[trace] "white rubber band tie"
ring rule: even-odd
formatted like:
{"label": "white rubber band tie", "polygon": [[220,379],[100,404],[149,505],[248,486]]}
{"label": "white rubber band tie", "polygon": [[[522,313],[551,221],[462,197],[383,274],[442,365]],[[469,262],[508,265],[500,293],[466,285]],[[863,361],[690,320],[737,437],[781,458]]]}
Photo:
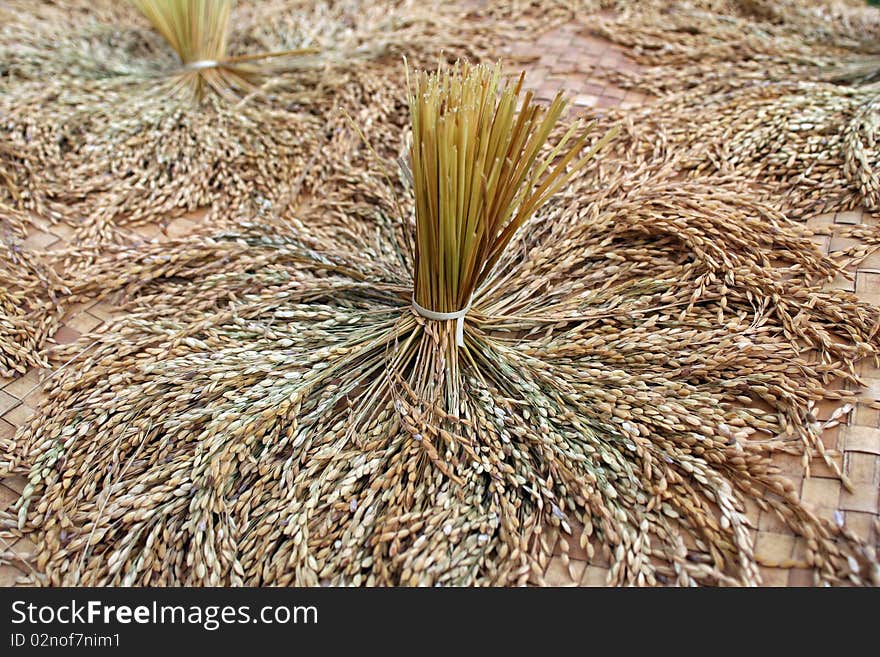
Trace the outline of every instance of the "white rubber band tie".
{"label": "white rubber band tie", "polygon": [[220,62],[213,60],[199,60],[185,65],[184,68],[186,70],[200,70],[210,68],[214,68],[220,66]]}
{"label": "white rubber band tie", "polygon": [[440,321],[449,320],[456,320],[456,345],[460,347],[464,346],[464,321],[467,314],[471,308],[473,298],[469,301],[466,307],[460,310],[453,312],[439,312],[424,308],[416,302],[413,296],[412,303],[412,307],[417,314],[427,319]]}

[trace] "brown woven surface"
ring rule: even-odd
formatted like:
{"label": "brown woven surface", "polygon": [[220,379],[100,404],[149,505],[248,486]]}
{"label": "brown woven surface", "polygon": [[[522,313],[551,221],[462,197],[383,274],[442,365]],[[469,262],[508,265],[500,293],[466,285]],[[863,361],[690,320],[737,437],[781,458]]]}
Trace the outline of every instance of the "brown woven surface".
{"label": "brown woven surface", "polygon": [[[804,478],[798,458],[778,456],[779,466],[800,485],[802,499],[829,519],[843,524],[870,543],[880,543],[880,412],[860,403],[844,420],[844,424],[825,431],[825,447],[836,450],[854,488],[848,492],[824,465],[816,461],[811,478]],[[528,83],[543,98],[550,99],[561,87],[568,91],[577,106],[598,108],[639,105],[647,101],[643,95],[607,86],[591,75],[596,67],[627,69],[633,66],[620,51],[602,41],[578,35],[578,27],[570,24],[530,41],[512,44],[507,54],[527,59]],[[545,565],[542,584],[559,586],[604,584],[608,556],[598,553],[590,563],[577,541],[549,534],[543,538],[555,544],[554,555]],[[40,377],[51,373],[33,370],[17,380],[0,379],[0,439],[10,437],[19,425],[27,420],[41,400]],[[748,512],[755,526],[757,555],[764,564],[780,564],[799,558],[800,541],[786,531],[775,517],[753,505]],[[115,311],[109,303],[72,308],[54,339],[59,343],[69,343],[106,320]],[[815,240],[826,253],[850,246],[853,241],[836,237],[836,227],[878,220],[857,211],[813,218],[808,224],[819,233]],[[880,304],[880,255],[874,255],[862,261],[851,280],[839,279],[835,285],[855,292],[864,300]],[[763,567],[765,585],[812,585],[811,570]],[[70,228],[45,225],[31,233],[24,245],[31,248],[63,247]],[[147,239],[188,233],[199,219],[183,217],[165,226],[151,225],[138,231]],[[865,363],[860,371],[868,387],[862,394],[863,399],[880,399],[880,371]],[[12,478],[0,483],[0,508],[12,505],[25,484],[24,478]],[[18,562],[0,565],[0,585],[13,585],[27,565]],[[11,548],[25,554],[32,548],[24,538],[13,546],[0,545],[0,552]],[[827,419],[837,406],[829,403],[820,406],[819,420]]]}

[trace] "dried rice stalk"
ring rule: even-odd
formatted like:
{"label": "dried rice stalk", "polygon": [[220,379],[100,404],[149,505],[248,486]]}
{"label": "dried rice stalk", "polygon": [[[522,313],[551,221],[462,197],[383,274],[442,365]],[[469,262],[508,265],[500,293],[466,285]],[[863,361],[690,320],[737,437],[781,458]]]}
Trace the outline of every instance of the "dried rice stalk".
{"label": "dried rice stalk", "polygon": [[173,80],[174,89],[183,89],[187,95],[200,101],[209,89],[230,100],[235,100],[241,93],[258,91],[256,84],[260,76],[267,74],[264,70],[250,66],[247,62],[297,55],[316,54],[317,50],[313,48],[302,48],[266,53],[260,53],[231,57],[227,54],[230,17],[233,4],[232,0],[131,0],[169,44],[180,58],[181,71]]}
{"label": "dried rice stalk", "polygon": [[[25,238],[27,231],[27,226],[30,222],[28,215],[17,210],[15,206],[21,206],[29,194],[27,189],[22,185],[22,180],[28,178],[33,175],[31,163],[23,151],[7,140],[0,140],[0,235],[4,240],[8,241],[14,238]],[[2,202],[5,197],[7,203]]]}
{"label": "dried rice stalk", "polygon": [[691,91],[662,98],[663,115],[651,105],[629,112],[610,112],[607,121],[626,120],[626,140],[621,142],[620,157],[630,163],[643,162],[655,167],[672,166],[697,179],[712,172],[742,175],[753,181],[756,196],[786,212],[792,218],[803,219],[823,213],[865,208],[876,211],[880,206],[880,142],[877,137],[880,124],[880,85],[846,87],[824,83],[783,83],[745,88],[736,92],[701,95]]}
{"label": "dried rice stalk", "polygon": [[861,63],[866,55],[877,54],[876,44],[880,36],[880,12],[861,5],[850,6],[837,2],[759,0],[750,2],[677,2],[639,3],[615,17],[599,16],[584,22],[584,30],[628,48],[626,53],[642,67],[635,72],[597,71],[597,75],[606,75],[616,83],[626,87],[637,87],[653,95],[664,95],[688,89],[701,89],[703,93],[731,91],[741,87],[772,82],[812,81],[834,75],[846,62]]}
{"label": "dried rice stalk", "polygon": [[[61,24],[62,9],[48,10],[40,2],[32,10],[34,29],[12,29],[0,35],[0,79],[8,82],[0,95],[4,137],[33,160],[35,174],[20,182],[28,194],[17,206],[54,221],[66,221],[78,229],[72,241],[83,244],[132,241],[128,229],[160,216],[171,218],[208,207],[228,218],[230,206],[250,214],[317,189],[326,174],[323,154],[336,149],[349,150],[354,164],[361,151],[359,142],[337,112],[340,104],[364,126],[402,126],[406,101],[398,77],[398,55],[407,50],[413,60],[436,63],[437,56],[476,55],[487,47],[486,31],[457,25],[454,10],[430,12],[407,2],[366,3],[356,0],[313,6],[281,0],[237,6],[232,31],[226,32],[230,2],[170,1],[140,4],[160,29],[151,29],[133,8],[126,11],[116,3],[97,0],[92,21],[76,1],[65,8],[76,19]],[[321,55],[282,58],[257,66],[249,62],[254,56],[315,52]],[[205,36],[186,44],[177,23],[197,25]],[[186,92],[169,99],[169,87]],[[380,151],[386,130],[377,130]],[[193,104],[189,91],[203,100]],[[102,22],[111,16],[117,24]]]}
{"label": "dried rice stalk", "polygon": [[[638,87],[658,96],[657,105],[625,114],[629,127],[625,155],[629,160],[679,167],[696,178],[710,172],[744,175],[755,182],[759,197],[799,219],[822,213],[861,208],[876,210],[880,201],[880,151],[876,134],[880,113],[880,86],[873,82],[880,39],[880,12],[857,3],[816,3],[793,0],[786,2],[651,3],[633,7],[615,17],[598,17],[585,29],[629,47],[629,53],[642,67],[634,72],[608,73],[608,77],[624,87]],[[623,113],[612,113],[609,122],[623,118]]]}
{"label": "dried rice stalk", "polygon": [[[57,329],[62,312],[58,302],[68,290],[48,264],[40,256],[23,250],[20,241],[26,237],[31,217],[0,201],[0,377],[11,377],[26,373],[28,367],[45,367],[47,363],[41,352],[47,340]],[[29,164],[21,153],[6,142],[0,141],[0,187],[13,202],[21,201],[27,193],[21,186],[22,171],[29,171]]]}
{"label": "dried rice stalk", "polygon": [[[396,221],[394,194],[383,177],[353,170],[307,213],[362,217],[339,231],[306,235],[269,216],[264,224],[117,251],[98,260],[92,290],[124,289],[131,299],[127,314],[62,354],[75,360],[49,384],[47,401],[11,444],[3,468],[30,475],[18,511],[23,532],[35,540],[38,583],[171,585],[176,584],[513,584],[534,579],[550,548],[539,538],[549,528],[578,529],[587,553],[608,552],[611,584],[755,584],[761,581],[744,500],[770,511],[805,540],[803,560],[785,564],[812,567],[820,582],[880,583],[877,555],[851,533],[803,508],[791,483],[770,462],[773,453],[824,454],[814,405],[823,398],[851,399],[851,393],[828,389],[833,378],[856,380],[853,364],[878,352],[879,310],[843,292],[821,292],[818,284],[840,272],[785,217],[752,199],[737,179],[685,181],[599,167],[579,174],[516,232],[479,288],[466,321],[465,346],[455,348],[453,322],[425,320],[411,308],[417,221]],[[425,200],[402,199],[407,218]]]}
{"label": "dried rice stalk", "polygon": [[[412,3],[343,1],[331,5],[278,0],[238,4],[228,29],[231,2],[170,1],[138,3],[159,29],[153,29],[130,3],[74,0],[64,3],[29,2],[11,6],[17,20],[0,33],[0,207],[5,208],[0,229],[21,237],[28,213],[75,227],[68,242],[79,247],[64,267],[72,279],[85,263],[79,253],[97,254],[108,243],[129,244],[142,239],[135,229],[207,208],[205,223],[234,224],[240,216],[270,215],[323,189],[329,172],[325,163],[333,153],[359,167],[365,148],[337,111],[341,105],[375,136],[374,147],[389,156],[386,140],[406,121],[405,100],[397,56],[406,49],[414,60],[436,63],[438,55],[477,54],[488,46],[483,32],[458,25],[452,10],[427,11]],[[29,316],[35,320],[22,344],[37,348],[45,342],[38,315],[16,315],[16,336]],[[29,304],[48,308],[47,286],[29,288]],[[17,362],[45,362],[42,354],[20,352]],[[273,57],[319,50],[321,56]],[[271,64],[250,60],[272,54]],[[14,287],[18,299],[25,287]],[[208,58],[219,66],[203,65]]]}
{"label": "dried rice stalk", "polygon": [[493,69],[465,64],[449,72],[420,73],[411,87],[410,105],[413,127],[412,148],[410,153],[416,209],[416,267],[414,299],[423,306],[442,313],[463,309],[492,270],[517,231],[534,213],[586,164],[615,133],[610,133],[583,157],[577,155],[588,139],[588,130],[573,140],[577,126],[570,128],[550,153],[540,153],[566,106],[561,92],[546,110],[533,101],[533,92],[527,92],[519,105],[523,87],[524,73],[515,84],[507,84],[499,96],[500,64]]}
{"label": "dried rice stalk", "polygon": [[71,292],[55,272],[42,258],[23,249],[13,240],[1,239],[0,244],[0,377],[11,377],[25,374],[29,367],[49,367],[41,352],[46,342],[58,328],[63,311],[58,299]]}

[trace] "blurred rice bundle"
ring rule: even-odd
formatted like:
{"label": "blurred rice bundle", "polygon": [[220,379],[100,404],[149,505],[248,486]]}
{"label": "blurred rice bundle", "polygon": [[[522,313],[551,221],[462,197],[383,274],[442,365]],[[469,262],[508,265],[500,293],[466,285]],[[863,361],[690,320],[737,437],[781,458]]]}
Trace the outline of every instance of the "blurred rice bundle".
{"label": "blurred rice bundle", "polygon": [[144,223],[172,218],[208,207],[211,221],[221,222],[241,214],[278,211],[276,207],[302,194],[319,193],[326,174],[324,154],[332,150],[348,154],[355,166],[364,149],[337,109],[341,107],[377,134],[374,146],[381,151],[385,132],[378,126],[401,127],[406,117],[399,70],[400,55],[405,51],[412,60],[436,63],[438,57],[478,56],[489,42],[481,30],[454,25],[457,10],[429,11],[409,2],[368,3],[352,0],[330,4],[272,0],[258,3],[192,0],[140,0],[130,3],[73,1],[60,5],[45,2],[29,3],[17,8],[18,19],[0,33],[0,113],[4,140],[33,161],[33,173],[18,182],[26,194],[18,199],[2,192],[5,202],[50,220],[69,222],[76,230],[71,242],[87,245],[137,240],[131,230]]}
{"label": "blurred rice bundle", "polygon": [[625,156],[660,167],[672,164],[697,179],[708,172],[743,175],[754,182],[757,196],[799,220],[823,213],[859,209],[880,211],[880,142],[877,130],[880,118],[880,10],[860,2],[828,2],[739,0],[722,2],[671,2],[639,3],[613,15],[594,16],[584,22],[583,31],[619,43],[639,67],[631,71],[594,71],[620,86],[639,89],[658,98],[650,105],[633,112],[610,112],[609,123],[624,119],[629,125]]}

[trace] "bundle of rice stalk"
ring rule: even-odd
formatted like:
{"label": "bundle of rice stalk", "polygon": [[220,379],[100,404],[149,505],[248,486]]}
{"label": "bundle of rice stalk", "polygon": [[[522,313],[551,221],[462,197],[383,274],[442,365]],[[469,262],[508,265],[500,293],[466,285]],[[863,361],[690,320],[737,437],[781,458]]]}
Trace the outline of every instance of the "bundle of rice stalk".
{"label": "bundle of rice stalk", "polygon": [[[835,44],[839,47],[850,48],[859,40],[854,35],[869,35],[865,28],[876,28],[876,20],[871,20],[872,13],[861,0],[531,0],[501,1],[487,0],[475,12],[495,20],[514,22],[535,34],[564,25],[578,24],[587,32],[608,38],[621,45],[636,48],[634,55],[643,63],[663,61],[671,65],[686,51],[697,45],[707,59],[714,60],[722,53],[721,61],[763,59],[766,66],[774,67],[781,42],[789,48],[801,48],[805,43],[815,46]],[[679,84],[685,80],[671,71]],[[699,61],[695,57],[688,60],[694,64]],[[664,83],[658,76],[657,84]]]}
{"label": "bundle of rice stalk", "polygon": [[495,585],[536,581],[551,549],[541,536],[551,528],[577,532],[589,555],[608,554],[610,584],[757,584],[761,577],[745,501],[760,505],[805,539],[803,565],[828,583],[880,581],[876,554],[851,533],[802,507],[791,482],[772,464],[774,452],[823,456],[815,404],[828,396],[844,401],[853,393],[826,389],[836,376],[855,383],[854,362],[878,351],[878,310],[842,292],[821,292],[819,283],[839,273],[782,215],[750,199],[736,179],[690,182],[609,171],[596,180],[583,164],[608,137],[593,140],[578,127],[564,128],[560,142],[544,143],[565,106],[561,98],[541,110],[516,80],[502,84],[498,69],[463,65],[411,79],[413,198],[403,197],[398,220],[387,177],[367,172],[353,180],[339,210],[375,218],[374,230],[308,237],[276,220],[119,251],[98,260],[92,290],[122,289],[130,296],[126,316],[101,328],[62,355],[70,361],[49,384],[47,401],[10,444],[1,466],[30,480],[17,507],[21,530],[36,542],[35,581],[48,584]]}
{"label": "bundle of rice stalk", "polygon": [[[225,221],[240,211],[274,210],[287,199],[316,190],[325,175],[324,157],[328,151],[351,150],[355,162],[361,145],[337,113],[341,104],[365,126],[402,125],[405,102],[389,72],[401,47],[413,50],[413,57],[436,61],[437,55],[473,54],[487,43],[478,30],[453,24],[450,11],[431,12],[408,2],[365,3],[357,0],[318,6],[281,0],[232,6],[230,1],[173,0],[133,2],[140,11],[109,10],[98,0],[94,20],[49,26],[0,34],[0,107],[5,135],[15,147],[27,151],[39,173],[22,182],[28,193],[20,206],[51,220],[65,220],[77,229],[71,240],[85,244],[132,240],[130,229],[160,216],[168,219],[208,207],[212,220]],[[105,16],[117,17],[115,25],[100,22]],[[34,21],[59,12],[36,13]],[[75,1],[68,11],[81,13]]]}
{"label": "bundle of rice stalk", "polygon": [[[36,31],[31,44],[20,33],[4,44],[12,56],[4,57],[10,82],[0,96],[8,139],[36,163],[40,174],[21,181],[28,197],[8,201],[51,220],[66,219],[79,230],[73,239],[80,242],[132,239],[128,232],[117,230],[117,220],[133,226],[166,214],[173,217],[222,200],[242,199],[281,185],[278,173],[260,162],[269,157],[289,167],[305,168],[319,128],[308,115],[271,104],[245,103],[239,106],[239,95],[253,90],[254,77],[225,64],[230,2],[187,1],[143,4],[157,31],[106,26],[80,27],[59,38],[58,48],[45,48],[54,35]],[[171,47],[158,39],[169,39]]]}
{"label": "bundle of rice stalk", "polygon": [[227,52],[232,0],[131,0],[173,49],[180,59],[181,70],[170,79],[172,86],[199,101],[209,90],[235,101],[242,93],[258,91],[255,82],[266,71],[248,62],[262,62],[272,58],[314,54],[319,51],[313,48],[305,48],[259,53],[230,57]]}
{"label": "bundle of rice stalk", "polygon": [[[0,169],[16,174],[0,179],[0,202],[17,211],[8,215],[64,221],[75,228],[67,240],[85,253],[100,253],[103,244],[139,242],[157,221],[162,228],[175,217],[207,209],[203,221],[219,225],[235,224],[241,216],[270,215],[324,187],[329,159],[346,158],[356,167],[365,149],[338,109],[344,106],[360,125],[373,128],[375,149],[388,155],[383,139],[405,122],[405,99],[398,76],[388,73],[400,48],[433,62],[440,51],[476,53],[487,44],[480,32],[452,22],[450,11],[431,12],[412,3],[348,0],[330,5],[275,0],[233,5],[230,1],[174,0],[128,3],[74,0],[62,4],[41,2],[15,5],[16,22],[0,34],[0,141],[19,157]],[[21,319],[33,318],[26,344],[43,349],[42,316],[25,313]],[[28,288],[32,305],[50,310],[48,287]],[[68,279],[88,275],[82,258],[71,257],[64,267]],[[38,351],[20,356],[20,363],[45,360]],[[26,224],[18,219],[11,231],[20,236]],[[0,339],[18,340],[0,328]]]}
{"label": "bundle of rice stalk", "polygon": [[634,71],[596,70],[597,75],[607,77],[623,87],[636,88],[654,95],[664,95],[694,88],[715,92],[730,91],[757,84],[813,80],[833,75],[844,64],[855,66],[876,52],[875,42],[880,36],[880,12],[863,4],[855,6],[837,2],[794,2],[664,2],[640,4],[616,15],[591,17],[584,22],[584,31],[626,47],[627,53],[641,68]]}
{"label": "bundle of rice stalk", "polygon": [[599,17],[585,29],[628,47],[628,54],[641,66],[633,71],[597,71],[625,88],[635,87],[660,97],[663,112],[650,108],[629,114],[628,156],[665,165],[672,159],[697,178],[709,171],[748,176],[760,187],[759,197],[800,219],[823,213],[864,208],[876,210],[880,201],[880,181],[876,173],[880,159],[876,137],[878,86],[871,83],[880,33],[880,12],[861,3],[762,2],[650,3],[611,17]]}
{"label": "bundle of rice stalk", "polygon": [[824,82],[792,82],[744,88],[735,93],[702,94],[691,90],[660,99],[665,112],[659,114],[653,104],[627,113],[611,112],[606,121],[626,120],[626,139],[620,141],[620,157],[626,161],[650,163],[656,167],[673,166],[696,179],[709,174],[736,174],[753,181],[755,195],[798,220],[824,213],[862,209],[880,211],[880,139],[880,85],[842,86]]}

